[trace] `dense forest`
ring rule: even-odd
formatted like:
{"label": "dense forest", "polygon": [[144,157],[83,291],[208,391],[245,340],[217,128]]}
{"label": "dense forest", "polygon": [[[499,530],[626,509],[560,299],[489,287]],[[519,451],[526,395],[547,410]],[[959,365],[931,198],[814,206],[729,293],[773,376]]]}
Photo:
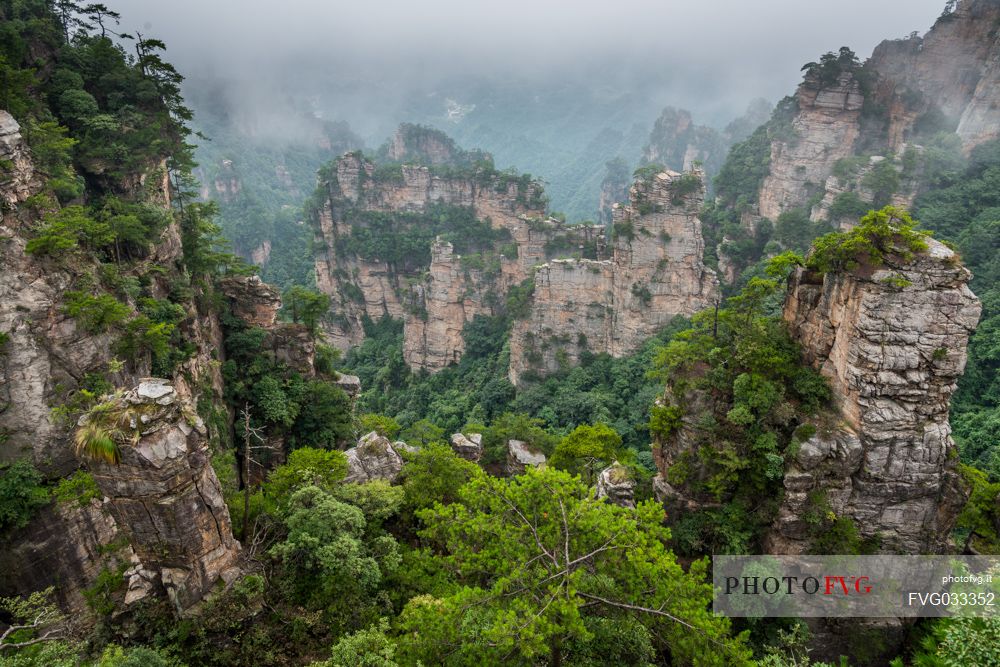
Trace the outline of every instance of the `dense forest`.
{"label": "dense forest", "polygon": [[[938,239],[974,274],[969,284],[984,306],[949,413],[967,499],[947,540],[963,553],[1000,554],[1000,140],[985,141],[966,154],[945,120],[928,115],[911,139],[926,148],[871,162],[880,146],[837,163],[837,172],[859,184],[834,197],[829,220],[811,220],[814,201],[750,228],[742,222],[768,173],[772,138],[794,134],[795,98],[781,101],[769,121],[731,147],[702,209],[705,265],[738,267],[715,307],[675,319],[629,355],[582,352],[577,364],[511,384],[511,329],[524,318],[535,286],[529,279],[506,290],[492,312],[464,323],[462,358],[436,373],[412,370],[404,358],[403,319],[364,317],[364,340],[343,354],[323,338],[339,296],[319,292],[311,268],[317,223],[337,175],[335,158],[362,143],[344,124],[319,122],[292,147],[232,136],[223,143],[241,148],[233,157],[199,137],[207,164],[195,165],[192,126],[218,137],[234,127],[218,118],[193,119],[161,40],[119,31],[119,14],[103,5],[44,0],[0,0],[0,108],[9,113],[29,155],[0,159],[1,244],[24,261],[14,272],[58,282],[40,320],[65,322],[74,337],[64,348],[104,350],[78,372],[48,378],[50,418],[68,465],[0,427],[0,531],[4,569],[23,559],[42,517],[65,517],[147,494],[142,480],[128,479],[117,496],[107,486],[152,436],[167,404],[139,401],[151,376],[179,386],[176,430],[204,435],[204,471],[183,486],[218,485],[226,520],[209,528],[237,539],[233,568],[194,603],[183,605],[169,577],[187,565],[156,530],[147,552],[128,527],[84,557],[93,567],[78,570],[84,609],[66,609],[63,580],[26,592],[5,573],[0,601],[0,667],[259,665],[754,665],[781,667],[833,664],[809,659],[811,628],[794,619],[731,619],[712,613],[711,554],[763,554],[784,493],[783,478],[803,444],[838,418],[829,379],[809,364],[781,312],[792,281],[808,273],[814,280],[919,260]],[[440,235],[469,260],[511,240],[466,207],[435,203],[420,211],[360,212],[337,252],[395,266],[431,266],[430,245]],[[998,664],[1000,622],[989,619],[925,619],[907,627],[893,666]],[[428,178],[470,174],[529,209],[546,207],[529,177],[498,171],[483,153],[469,151],[461,168],[408,164],[386,158],[388,143],[373,159],[376,179],[402,181],[404,168],[424,169]],[[632,127],[604,133],[559,175],[582,190],[556,192],[574,214],[594,208],[606,157],[639,147]],[[808,554],[872,554],[882,546],[817,494],[808,507]],[[712,502],[675,517],[654,494],[655,459],[687,422],[718,446],[673,463],[666,480]],[[861,64],[847,49],[805,66],[807,76],[828,83],[846,74],[865,81]],[[318,170],[320,189],[314,194],[227,172],[231,158],[248,175],[279,167],[291,185]],[[0,356],[5,376],[25,332],[14,314],[0,323]],[[132,599],[144,556],[163,552],[155,593]],[[547,465],[511,470],[512,441],[544,456]],[[247,261],[261,238],[276,238],[261,276]],[[609,480],[635,489],[628,502],[609,502],[599,490]],[[678,178],[675,204],[702,187],[693,173]],[[457,434],[482,436],[473,458],[454,446]],[[46,545],[61,560],[80,558],[56,536]],[[655,179],[665,168],[654,163],[635,171],[637,181]],[[562,253],[593,262],[598,249],[581,245]],[[913,284],[894,275],[878,286],[902,291]],[[853,656],[881,655],[879,647],[844,646]],[[910,213],[893,204],[903,190],[914,193]],[[883,109],[864,109],[867,127],[876,127]],[[0,411],[18,410],[18,396],[9,396]],[[608,237],[620,239],[625,226],[607,225]],[[640,215],[663,213],[648,201]],[[691,399],[710,395],[712,410]],[[369,455],[379,470],[357,463]]]}

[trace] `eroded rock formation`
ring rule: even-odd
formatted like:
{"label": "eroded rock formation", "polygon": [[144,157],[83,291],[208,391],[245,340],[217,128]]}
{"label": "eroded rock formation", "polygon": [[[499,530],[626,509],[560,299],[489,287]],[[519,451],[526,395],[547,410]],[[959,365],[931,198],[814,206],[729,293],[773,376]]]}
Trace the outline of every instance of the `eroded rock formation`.
{"label": "eroded rock formation", "polygon": [[[980,303],[967,286],[970,276],[955,253],[941,243],[928,239],[928,249],[908,259],[890,253],[880,266],[862,265],[855,270],[816,274],[801,268],[792,275],[784,305],[784,318],[803,351],[803,362],[811,365],[829,380],[833,401],[824,412],[797,430],[785,459],[783,502],[766,538],[768,552],[797,554],[809,550],[816,531],[808,516],[819,508],[850,520],[861,538],[889,553],[940,553],[947,549],[950,532],[966,497],[955,468],[959,460],[948,421],[950,398],[965,367],[967,341],[980,316]],[[699,450],[721,447],[698,421],[717,407],[709,392],[694,390],[686,394],[681,422],[653,451],[660,474],[654,479],[654,491],[674,518],[695,511],[722,507],[727,500],[697,491],[706,474],[697,462]]]}
{"label": "eroded rock formation", "polygon": [[61,303],[64,292],[73,289],[74,275],[55,262],[38,260],[25,252],[33,214],[20,205],[29,197],[42,191],[43,183],[33,168],[27,145],[21,136],[18,124],[6,111],[0,110],[0,161],[11,165],[10,170],[0,175],[0,312],[0,332],[8,337],[0,352],[0,436],[0,463],[26,457],[46,471],[56,475],[68,473],[77,465],[65,443],[66,427],[54,418],[51,407],[63,401],[86,373],[104,365],[112,358],[110,334],[86,331],[78,321],[65,313]]}
{"label": "eroded rock formation", "polygon": [[74,500],[56,503],[42,510],[28,526],[9,535],[4,549],[0,550],[0,589],[7,595],[27,595],[52,586],[59,606],[78,621],[93,614],[83,593],[103,571],[115,572],[138,560],[127,540],[123,538],[109,508],[109,503],[99,499],[92,499],[83,503]]}
{"label": "eroded rock formation", "polygon": [[796,92],[798,110],[791,123],[791,131],[787,136],[777,137],[772,141],[770,159],[770,172],[762,184],[759,197],[759,212],[762,217],[774,220],[784,211],[804,204],[820,184],[824,183],[838,160],[852,155],[860,130],[860,115],[864,99],[859,81],[850,73],[844,71],[835,83],[825,84],[817,76],[807,76]]}
{"label": "eroded rock formation", "polygon": [[461,457],[472,462],[479,462],[483,454],[482,435],[478,433],[471,433],[467,436],[461,433],[456,433],[452,435],[450,440],[453,451]]}
{"label": "eroded rock formation", "polygon": [[961,0],[952,10],[943,14],[924,37],[913,35],[906,39],[883,41],[874,51],[867,67],[879,74],[875,93],[880,103],[895,111],[890,118],[890,149],[908,141],[915,122],[921,115],[936,108],[957,125],[957,131],[967,149],[1000,135],[1000,108],[995,103],[1000,90],[1000,44],[996,39],[996,25],[1000,17],[1000,6],[991,0]]}
{"label": "eroded rock formation", "polygon": [[184,612],[196,605],[221,581],[229,583],[238,576],[239,543],[233,538],[229,516],[220,485],[209,460],[209,449],[206,428],[191,405],[181,401],[170,382],[162,379],[145,379],[134,389],[114,399],[116,409],[128,416],[139,436],[137,441],[120,445],[120,463],[114,464],[89,461],[88,465],[102,493],[110,499],[110,510],[119,528],[127,537],[141,563],[133,575],[144,579],[143,571],[154,573],[179,612]]}
{"label": "eroded rock formation", "polygon": [[531,446],[530,444],[516,439],[510,439],[507,444],[506,475],[513,476],[524,474],[529,467],[536,467],[545,465],[546,461],[545,455]]}
{"label": "eroded rock formation", "polygon": [[800,268],[792,278],[783,316],[803,348],[805,359],[829,379],[842,423],[820,430],[802,446],[785,476],[786,497],[776,527],[774,545],[782,552],[801,550],[804,531],[802,510],[809,493],[822,488],[834,512],[853,518],[862,535],[878,537],[884,550],[906,553],[942,552],[964,498],[954,469],[959,457],[951,438],[948,417],[950,398],[965,367],[967,339],[977,324],[981,306],[967,286],[970,275],[953,251],[931,239],[929,250],[909,262],[890,258],[885,266],[849,273],[827,273],[821,279]]}
{"label": "eroded rock formation", "polygon": [[[319,289],[333,297],[333,321],[325,331],[331,343],[343,350],[360,343],[364,336],[363,319],[377,321],[386,316],[404,320],[404,357],[411,368],[435,371],[459,360],[464,352],[463,326],[477,315],[496,315],[508,290],[528,278],[534,266],[547,259],[555,241],[575,252],[581,245],[595,246],[600,231],[593,227],[569,227],[546,217],[539,183],[498,172],[480,162],[469,163],[469,153],[432,149],[443,141],[435,132],[428,133],[429,140],[412,149],[413,137],[401,138],[405,126],[394,140],[389,155],[423,157],[423,161],[436,166],[450,155],[457,161],[441,169],[421,164],[401,164],[388,177],[357,153],[345,155],[335,163],[335,172],[325,184],[324,200],[315,217],[317,237],[316,276]],[[428,240],[429,262],[411,255],[390,261],[358,251],[352,242],[373,225],[388,220],[393,229],[380,228],[379,234],[404,233],[415,225],[428,225],[431,221],[412,218],[435,209],[454,217],[467,213],[497,232],[496,238],[463,257],[447,240]]]}
{"label": "eroded rock formation", "polygon": [[347,458],[348,470],[344,483],[362,483],[374,480],[394,481],[401,471],[404,463],[399,451],[407,448],[407,444],[400,442],[391,442],[387,438],[373,431],[360,438],[356,446],[347,450],[345,454]]}
{"label": "eroded rock formation", "polygon": [[713,304],[718,294],[717,277],[703,262],[704,243],[698,212],[704,200],[703,172],[697,171],[685,173],[663,172],[638,181],[630,191],[630,205],[615,207],[615,235],[609,260],[570,259],[550,261],[536,269],[530,315],[515,322],[511,335],[510,379],[515,385],[528,373],[544,375],[576,363],[583,351],[621,356],[630,353],[677,315],[690,315]]}
{"label": "eroded rock formation", "polygon": [[609,502],[625,507],[631,508],[635,507],[634,495],[635,491],[635,482],[629,469],[616,461],[610,466],[601,471],[598,477],[596,485],[596,494],[598,498],[607,498]]}

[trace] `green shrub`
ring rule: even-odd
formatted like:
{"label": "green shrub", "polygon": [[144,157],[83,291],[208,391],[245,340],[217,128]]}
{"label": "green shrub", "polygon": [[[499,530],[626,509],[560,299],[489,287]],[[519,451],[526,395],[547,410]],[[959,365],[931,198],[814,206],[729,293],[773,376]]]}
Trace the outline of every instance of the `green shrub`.
{"label": "green shrub", "polygon": [[79,291],[69,291],[64,294],[64,305],[63,310],[66,314],[79,320],[87,330],[95,333],[104,332],[125,322],[131,312],[130,307],[107,294],[100,294],[96,296]]}
{"label": "green shrub", "polygon": [[702,186],[702,180],[696,173],[688,172],[673,181],[671,185],[671,200],[674,205],[678,205],[682,204],[685,197],[700,190]]}
{"label": "green shrub", "polygon": [[861,200],[855,192],[849,191],[838,194],[834,199],[829,209],[829,215],[831,220],[852,219],[858,219],[866,214],[873,206]]}
{"label": "green shrub", "polygon": [[42,474],[27,460],[20,460],[11,464],[5,469],[0,471],[0,531],[26,526],[37,509],[49,503],[49,493],[42,485]]}
{"label": "green shrub", "polygon": [[90,503],[91,499],[100,499],[102,495],[93,477],[88,471],[78,470],[69,477],[61,480],[53,490],[53,496],[58,503],[75,503],[82,507]]}
{"label": "green shrub", "polygon": [[400,424],[393,418],[384,415],[368,413],[370,414],[363,414],[358,417],[358,430],[361,435],[374,431],[383,436],[390,439],[395,439],[401,430]]}
{"label": "green shrub", "polygon": [[90,216],[84,207],[76,205],[67,207],[45,215],[33,238],[27,242],[25,249],[28,254],[58,256],[82,246],[89,249],[97,250],[115,241],[115,233],[108,224],[97,220]]}
{"label": "green shrub", "polygon": [[905,261],[911,260],[914,254],[926,251],[928,233],[916,229],[916,224],[907,212],[893,207],[888,206],[878,211],[872,211],[861,220],[859,225],[849,231],[828,234],[816,240],[806,262],[810,269],[821,272],[853,270],[863,263],[873,266],[881,266],[889,255],[899,256]]}

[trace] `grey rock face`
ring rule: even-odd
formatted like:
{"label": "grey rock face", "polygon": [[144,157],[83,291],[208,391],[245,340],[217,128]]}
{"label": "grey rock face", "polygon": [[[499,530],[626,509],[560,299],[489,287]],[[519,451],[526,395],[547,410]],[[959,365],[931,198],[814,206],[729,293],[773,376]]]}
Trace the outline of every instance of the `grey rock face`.
{"label": "grey rock face", "polygon": [[786,497],[774,538],[776,548],[793,553],[802,548],[801,509],[811,491],[822,490],[835,513],[853,518],[863,536],[879,536],[884,550],[908,553],[932,553],[944,550],[963,495],[955,470],[958,458],[948,420],[950,398],[965,367],[967,342],[979,319],[981,304],[967,286],[970,275],[950,249],[931,239],[928,250],[907,263],[890,257],[885,267],[861,269],[853,273],[828,273],[820,279],[800,269],[791,279],[783,315],[795,337],[802,343],[805,359],[829,379],[843,423],[804,442],[785,477]]}
{"label": "grey rock face", "polygon": [[219,282],[221,290],[230,301],[233,314],[253,326],[259,326],[266,329],[272,327],[275,323],[278,311],[282,304],[280,295],[277,289],[265,283],[257,276],[238,276],[225,279]]}
{"label": "grey rock face", "polygon": [[452,448],[460,457],[473,462],[477,462],[481,459],[483,452],[482,439],[482,435],[477,433],[472,433],[467,436],[461,433],[456,433],[451,436],[451,444]]}
{"label": "grey rock face", "polygon": [[405,443],[392,443],[386,438],[373,431],[361,437],[356,447],[349,449],[345,452],[348,464],[348,473],[343,482],[348,483],[362,483],[378,479],[392,482],[397,478],[402,469],[404,462],[397,448],[405,448]]}
{"label": "grey rock face", "polygon": [[621,465],[616,461],[610,466],[604,469],[597,478],[596,493],[598,498],[606,498],[614,504],[629,508],[635,508],[634,494],[635,488],[635,482],[628,468]]}
{"label": "grey rock face", "polygon": [[111,357],[111,336],[86,332],[61,309],[61,299],[64,292],[72,288],[74,277],[57,266],[25,254],[25,245],[29,219],[24,209],[17,211],[18,204],[41,190],[41,181],[34,172],[27,146],[21,136],[18,124],[6,111],[0,110],[0,160],[9,166],[9,170],[0,172],[0,330],[10,338],[0,351],[0,433],[8,436],[0,447],[0,463],[28,457],[47,474],[56,475],[69,473],[77,465],[65,444],[66,428],[53,419],[51,407],[65,401],[65,393],[77,387],[78,380],[89,372],[102,369]]}
{"label": "grey rock face", "polygon": [[353,399],[361,392],[361,382],[359,376],[339,374],[334,382]]}
{"label": "grey rock face", "polygon": [[524,473],[528,467],[536,467],[545,465],[546,461],[545,455],[531,447],[528,443],[513,439],[508,441],[508,452],[506,466],[506,472],[508,476],[516,476]]}
{"label": "grey rock face", "polygon": [[698,169],[684,174],[668,170],[638,181],[630,188],[630,204],[613,206],[613,221],[619,229],[628,230],[614,237],[610,260],[554,259],[538,266],[534,273],[534,291],[528,317],[516,320],[511,330],[509,379],[515,386],[525,374],[546,375],[575,364],[586,351],[620,357],[632,352],[678,315],[690,315],[711,305],[719,293],[716,273],[703,264],[704,240],[699,212],[704,200],[704,173]]}
{"label": "grey rock face", "polygon": [[7,111],[0,109],[0,158],[6,166],[0,173],[0,220],[3,220],[3,209],[16,207],[37,190],[37,184],[28,147],[21,134],[19,124]]}
{"label": "grey rock face", "polygon": [[222,581],[228,583],[238,576],[239,543],[233,538],[229,516],[218,480],[210,464],[206,430],[191,405],[181,400],[168,380],[150,378],[142,380],[137,388],[114,399],[120,408],[130,415],[141,436],[134,446],[128,443],[120,445],[121,461],[118,465],[89,461],[88,465],[100,489],[110,500],[110,510],[123,534],[127,536],[140,561],[130,578],[128,595],[133,599],[139,598],[148,587],[134,578],[150,579],[143,571],[155,573],[178,612],[184,613],[196,605]]}
{"label": "grey rock face", "polygon": [[116,571],[120,566],[137,561],[135,554],[124,538],[109,510],[109,503],[95,499],[81,506],[77,501],[55,503],[40,511],[29,525],[6,536],[4,546],[0,551],[0,596],[27,595],[54,585],[56,599],[61,609],[79,621],[85,621],[93,616],[83,591],[93,585],[103,570]]}

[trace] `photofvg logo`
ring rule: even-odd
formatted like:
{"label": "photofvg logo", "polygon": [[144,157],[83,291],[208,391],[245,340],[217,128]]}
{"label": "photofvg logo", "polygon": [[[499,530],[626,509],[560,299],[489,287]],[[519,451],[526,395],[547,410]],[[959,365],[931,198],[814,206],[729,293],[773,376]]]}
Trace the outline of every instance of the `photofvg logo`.
{"label": "photofvg logo", "polygon": [[1000,607],[1000,558],[973,556],[756,556],[713,556],[714,612],[731,617],[908,617],[987,616],[997,614]]}

